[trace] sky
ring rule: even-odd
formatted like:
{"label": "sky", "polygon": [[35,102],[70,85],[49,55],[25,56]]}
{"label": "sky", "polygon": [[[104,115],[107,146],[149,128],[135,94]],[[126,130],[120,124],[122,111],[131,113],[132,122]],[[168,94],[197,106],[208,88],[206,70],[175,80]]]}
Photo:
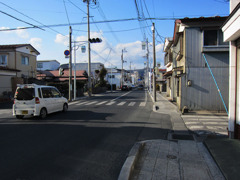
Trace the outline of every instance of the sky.
{"label": "sky", "polygon": [[[90,0],[90,38],[102,38],[102,43],[91,43],[91,62],[101,62],[108,68],[122,68],[121,57],[123,48],[124,69],[139,69],[144,68],[144,62],[146,62],[146,49],[142,50],[142,42],[148,39],[150,66],[153,64],[153,48],[152,44],[153,40],[151,27],[154,22],[156,33],[156,61],[164,67],[164,56],[163,47],[165,37],[173,37],[174,24],[174,20],[185,17],[194,18],[200,17],[225,16],[229,16],[229,3],[224,0],[95,0],[97,4]],[[41,53],[37,56],[37,60],[56,60],[61,64],[69,63],[69,59],[65,58],[64,51],[69,49],[69,26],[72,26],[72,41],[79,41],[75,43],[72,43],[73,49],[76,49],[76,63],[88,62],[88,52],[81,53],[81,47],[85,45],[87,48],[87,4],[81,0],[17,0],[0,0],[0,34],[0,45],[11,44],[30,44]],[[145,18],[154,18],[147,20]],[[19,29],[24,27],[28,29]],[[73,55],[73,64],[75,59]]]}

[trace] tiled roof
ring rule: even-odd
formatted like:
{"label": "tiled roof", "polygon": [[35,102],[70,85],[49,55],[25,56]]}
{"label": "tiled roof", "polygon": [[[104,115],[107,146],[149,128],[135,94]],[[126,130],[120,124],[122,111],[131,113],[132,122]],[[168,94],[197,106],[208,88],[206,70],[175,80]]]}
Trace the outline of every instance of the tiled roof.
{"label": "tiled roof", "polygon": [[[45,77],[50,77],[54,79],[54,81],[65,81],[69,79],[69,70],[64,70],[64,74],[61,76],[59,76],[59,71],[57,70],[53,70],[55,71],[38,71],[40,72],[37,76],[38,79],[47,78]],[[87,80],[87,78],[82,76],[85,76],[82,74],[86,71],[84,70],[77,70],[76,73],[76,80]],[[72,71],[72,80],[74,77],[74,71]]]}

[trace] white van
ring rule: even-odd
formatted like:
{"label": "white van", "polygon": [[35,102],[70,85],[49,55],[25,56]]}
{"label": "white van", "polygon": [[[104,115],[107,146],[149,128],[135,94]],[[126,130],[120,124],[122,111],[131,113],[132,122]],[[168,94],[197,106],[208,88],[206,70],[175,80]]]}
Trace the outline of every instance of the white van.
{"label": "white van", "polygon": [[44,86],[33,84],[23,84],[21,85],[16,85],[18,86],[16,90],[14,98],[13,111],[13,116],[16,116],[16,118],[21,119],[25,116],[27,115],[38,116],[43,119],[47,116],[47,114],[59,111],[63,111],[64,112],[68,110],[68,101],[67,99],[63,97],[56,87],[50,86]]}

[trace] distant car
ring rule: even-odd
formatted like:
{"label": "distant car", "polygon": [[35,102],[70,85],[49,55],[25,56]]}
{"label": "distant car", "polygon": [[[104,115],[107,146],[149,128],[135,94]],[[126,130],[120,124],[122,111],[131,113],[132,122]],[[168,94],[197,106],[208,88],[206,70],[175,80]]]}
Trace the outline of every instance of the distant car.
{"label": "distant car", "polygon": [[139,91],[140,90],[143,90],[144,88],[144,86],[142,84],[138,86]]}
{"label": "distant car", "polygon": [[42,86],[34,84],[24,84],[22,85],[18,85],[17,89],[16,90],[14,98],[13,111],[13,116],[16,116],[17,119],[21,119],[25,116],[27,115],[38,116],[43,119],[47,116],[47,114],[59,111],[63,111],[64,112],[68,110],[68,100],[64,97],[61,94],[56,87],[50,86]]}
{"label": "distant car", "polygon": [[122,85],[121,90],[124,91],[124,90],[127,91],[129,90],[129,87],[126,85]]}

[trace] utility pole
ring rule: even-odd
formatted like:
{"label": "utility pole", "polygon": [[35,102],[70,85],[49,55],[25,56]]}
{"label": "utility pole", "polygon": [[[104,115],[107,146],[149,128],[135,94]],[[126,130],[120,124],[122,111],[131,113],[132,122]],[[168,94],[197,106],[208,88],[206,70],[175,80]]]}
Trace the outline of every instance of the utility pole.
{"label": "utility pole", "polygon": [[72,38],[71,40],[72,36],[72,29],[70,25],[69,28],[69,53],[70,51],[69,58],[69,102],[72,101]]}
{"label": "utility pole", "polygon": [[[92,94],[92,89],[91,74],[91,51],[90,42],[88,42],[88,93],[90,97]],[[90,30],[89,15],[89,0],[87,0],[87,11],[88,27],[88,41],[90,38]]]}
{"label": "utility pole", "polygon": [[149,90],[149,51],[148,42],[148,38],[146,39],[147,43],[147,90]]}
{"label": "utility pole", "polygon": [[155,44],[155,25],[153,22],[152,26],[153,38],[153,98],[155,103],[156,101],[156,74],[155,70],[156,64],[156,59]]}
{"label": "utility pole", "polygon": [[121,77],[121,89],[123,85],[123,48],[122,50],[121,60],[122,64]]}

